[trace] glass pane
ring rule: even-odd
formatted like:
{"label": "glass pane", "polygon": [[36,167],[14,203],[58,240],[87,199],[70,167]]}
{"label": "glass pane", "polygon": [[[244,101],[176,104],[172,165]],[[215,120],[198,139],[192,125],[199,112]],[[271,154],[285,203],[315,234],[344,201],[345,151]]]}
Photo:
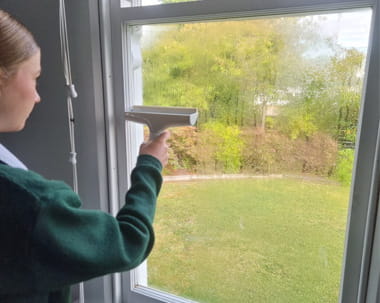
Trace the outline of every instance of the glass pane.
{"label": "glass pane", "polygon": [[154,250],[148,260],[148,285],[152,287],[204,303],[257,302],[280,303],[337,302],[338,297],[355,141],[359,114],[371,15],[370,9],[308,16],[282,17],[254,20],[227,20],[216,22],[143,26],[141,42],[142,50],[143,99],[145,105],[198,107],[200,115],[197,127],[172,128],[171,141],[171,161],[165,171],[165,181],[159,198],[155,226],[157,239]]}
{"label": "glass pane", "polygon": [[186,2],[201,1],[203,0],[120,0],[121,2],[121,7],[133,7],[146,6],[157,5],[173,3]]}

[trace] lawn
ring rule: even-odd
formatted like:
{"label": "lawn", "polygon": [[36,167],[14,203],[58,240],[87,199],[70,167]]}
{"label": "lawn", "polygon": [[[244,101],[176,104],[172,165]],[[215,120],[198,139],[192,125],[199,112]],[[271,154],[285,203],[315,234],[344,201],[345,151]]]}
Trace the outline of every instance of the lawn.
{"label": "lawn", "polygon": [[152,254],[148,261],[149,285],[161,289],[205,303],[270,303],[292,303],[337,302],[338,297],[348,204],[349,188],[335,184],[299,179],[284,178],[274,179],[209,180],[180,182],[165,182],[159,200],[155,224],[156,236],[156,243]]}

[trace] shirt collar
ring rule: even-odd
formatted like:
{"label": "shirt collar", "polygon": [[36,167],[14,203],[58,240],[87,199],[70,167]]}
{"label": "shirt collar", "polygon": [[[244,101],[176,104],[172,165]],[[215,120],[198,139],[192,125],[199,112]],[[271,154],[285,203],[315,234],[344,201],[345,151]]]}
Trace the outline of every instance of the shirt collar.
{"label": "shirt collar", "polygon": [[7,149],[4,145],[0,144],[0,161],[12,167],[18,168],[22,169],[27,170],[27,167],[14,155]]}

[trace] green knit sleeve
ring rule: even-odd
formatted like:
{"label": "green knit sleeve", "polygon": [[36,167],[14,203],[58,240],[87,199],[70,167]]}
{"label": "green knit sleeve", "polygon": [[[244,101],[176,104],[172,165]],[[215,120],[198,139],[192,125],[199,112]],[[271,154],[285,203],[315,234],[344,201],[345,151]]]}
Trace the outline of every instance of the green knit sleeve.
{"label": "green knit sleeve", "polygon": [[152,226],[155,210],[156,199],[162,182],[160,162],[152,156],[139,156],[136,167],[131,174],[131,187],[126,196],[126,203],[120,210],[116,218],[104,212],[93,210],[84,210],[79,208],[80,202],[78,197],[70,188],[59,182],[49,184],[41,198],[41,208],[38,216],[33,235],[32,260],[32,271],[35,275],[36,289],[52,289],[72,284],[109,273],[124,271],[131,269],[139,265],[148,255],[153,247],[154,235]]}

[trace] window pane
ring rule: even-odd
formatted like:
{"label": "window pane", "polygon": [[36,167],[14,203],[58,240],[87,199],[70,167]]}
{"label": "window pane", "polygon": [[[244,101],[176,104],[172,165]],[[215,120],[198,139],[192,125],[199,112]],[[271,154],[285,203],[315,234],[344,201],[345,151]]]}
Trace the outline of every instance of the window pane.
{"label": "window pane", "polygon": [[184,2],[203,1],[201,0],[120,0],[121,2],[121,7],[135,7],[144,6],[157,5],[173,3]]}
{"label": "window pane", "polygon": [[292,302],[337,302],[338,296],[353,159],[371,15],[370,9],[309,16],[283,17],[254,20],[228,20],[217,22],[142,26],[142,43],[143,99],[145,105],[198,107],[200,115],[197,127],[177,128],[171,130],[171,160],[165,171],[165,181],[159,199],[155,225],[157,241],[153,252],[148,261],[148,286],[201,302]]}

